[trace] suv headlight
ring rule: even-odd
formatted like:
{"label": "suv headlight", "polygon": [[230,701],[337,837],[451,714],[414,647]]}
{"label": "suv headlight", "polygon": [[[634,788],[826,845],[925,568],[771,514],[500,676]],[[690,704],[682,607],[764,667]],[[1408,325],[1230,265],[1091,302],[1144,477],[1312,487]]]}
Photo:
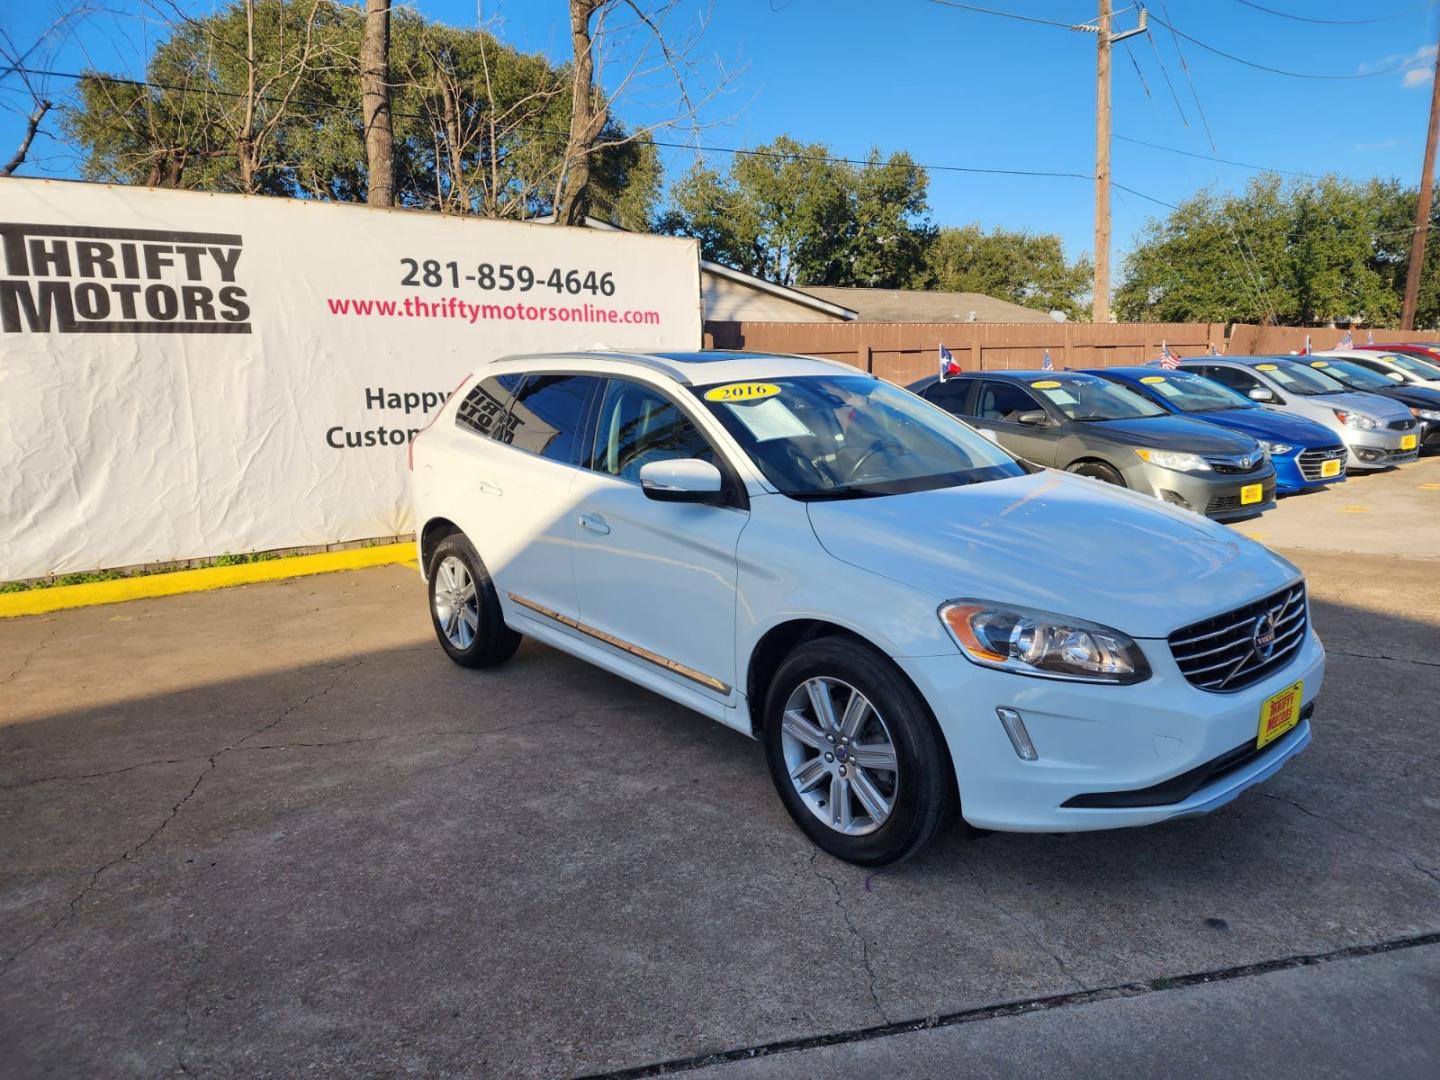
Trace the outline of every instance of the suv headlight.
{"label": "suv headlight", "polygon": [[1281,442],[1272,442],[1264,440],[1259,440],[1261,446],[1272,456],[1278,455],[1282,456],[1292,452],[1295,448],[1292,444],[1288,444]]}
{"label": "suv headlight", "polygon": [[1336,417],[1342,424],[1353,429],[1367,430],[1376,428],[1380,426],[1380,421],[1366,414],[1339,409],[1332,409]]}
{"label": "suv headlight", "polygon": [[1196,454],[1144,448],[1132,448],[1135,454],[1147,463],[1178,471],[1210,471],[1210,465],[1203,458]]}
{"label": "suv headlight", "polygon": [[1432,421],[1440,421],[1440,410],[1435,410],[1412,408],[1411,412],[1417,419]]}
{"label": "suv headlight", "polygon": [[1135,641],[1119,631],[1090,622],[1027,608],[970,599],[960,599],[944,603],[938,613],[966,658],[980,665],[1023,674],[1062,679],[1124,684],[1140,682],[1151,675],[1148,663]]}

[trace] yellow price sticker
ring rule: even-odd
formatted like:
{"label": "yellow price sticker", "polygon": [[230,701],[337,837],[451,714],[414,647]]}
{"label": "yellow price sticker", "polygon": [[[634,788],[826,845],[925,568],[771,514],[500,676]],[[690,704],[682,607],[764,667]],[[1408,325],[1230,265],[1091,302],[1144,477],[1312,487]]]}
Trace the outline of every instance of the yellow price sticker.
{"label": "yellow price sticker", "polygon": [[734,383],[712,388],[704,393],[704,397],[706,401],[727,402],[744,402],[760,400],[780,394],[780,388],[774,384],[764,383]]}
{"label": "yellow price sticker", "polygon": [[1274,364],[1260,364],[1256,366],[1256,370],[1263,371],[1273,371],[1278,370],[1278,366]]}
{"label": "yellow price sticker", "polygon": [[1144,384],[1157,384],[1165,382],[1165,378],[1161,376],[1145,376],[1140,379],[1140,382]]}
{"label": "yellow price sticker", "polygon": [[1312,361],[1311,366],[1315,368],[1324,368],[1329,366],[1328,361]]}
{"label": "yellow price sticker", "polygon": [[1056,389],[1060,388],[1062,384],[1058,381],[1052,380],[1043,380],[1030,384],[1037,389]]}

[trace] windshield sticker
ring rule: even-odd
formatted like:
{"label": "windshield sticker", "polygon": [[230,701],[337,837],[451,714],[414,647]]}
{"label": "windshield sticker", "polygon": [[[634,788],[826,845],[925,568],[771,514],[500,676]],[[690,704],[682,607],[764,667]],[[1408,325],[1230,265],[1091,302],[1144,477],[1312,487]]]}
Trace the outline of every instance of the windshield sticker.
{"label": "windshield sticker", "polygon": [[1274,364],[1258,364],[1255,369],[1261,371],[1274,371],[1278,370],[1278,366]]}
{"label": "windshield sticker", "polygon": [[813,432],[777,397],[741,406],[731,405],[730,411],[749,431],[758,442],[809,436]]}
{"label": "windshield sticker", "polygon": [[1059,383],[1048,383],[1031,384],[1043,388],[1046,396],[1049,400],[1060,405],[1071,405],[1076,403],[1077,398],[1066,390],[1060,387]]}
{"label": "windshield sticker", "polygon": [[1311,366],[1315,368],[1324,368],[1329,366],[1328,362],[1324,361],[1312,361]]}
{"label": "windshield sticker", "polygon": [[719,402],[738,402],[757,401],[774,396],[780,393],[779,387],[773,384],[754,382],[750,383],[735,383],[712,388],[704,394],[705,400]]}
{"label": "windshield sticker", "polygon": [[1031,384],[1034,388],[1044,390],[1051,390],[1061,388],[1061,382],[1050,380],[1044,380],[1035,382]]}
{"label": "windshield sticker", "polygon": [[1166,379],[1162,376],[1144,376],[1139,381],[1143,384],[1151,385],[1164,383]]}

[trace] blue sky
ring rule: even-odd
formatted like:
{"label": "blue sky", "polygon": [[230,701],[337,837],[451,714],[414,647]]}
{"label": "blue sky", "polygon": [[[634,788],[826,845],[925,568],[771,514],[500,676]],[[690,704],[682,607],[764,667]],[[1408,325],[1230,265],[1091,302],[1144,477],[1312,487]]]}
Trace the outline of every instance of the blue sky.
{"label": "blue sky", "polygon": [[[677,30],[710,13],[702,52],[720,59],[733,75],[728,92],[707,106],[701,142],[718,147],[751,147],[783,133],[826,144],[841,157],[906,149],[923,164],[1086,173],[1093,172],[1095,38],[1063,28],[976,13],[926,0],[715,0],[714,5],[685,0],[672,18]],[[1150,12],[1192,38],[1256,63],[1310,74],[1347,75],[1397,68],[1366,78],[1300,79],[1254,70],[1181,39],[1189,80],[1169,30],[1152,19],[1152,37],[1139,36],[1114,50],[1114,133],[1201,154],[1278,168],[1359,178],[1380,175],[1415,183],[1422,158],[1436,27],[1434,0],[1254,0],[1155,0]],[[1092,247],[1093,184],[1083,180],[951,173],[931,172],[931,213],[938,224],[978,223],[1060,233],[1072,256]],[[163,0],[105,0],[114,14],[91,17],[51,55],[61,71],[91,65],[127,75],[141,74],[147,48],[164,36]],[[569,48],[565,0],[419,0],[414,6],[428,17],[459,25],[487,24],[511,45],[563,59]],[[1255,171],[1175,154],[1116,138],[1113,180],[1169,203],[1204,187],[1237,188]],[[22,49],[48,24],[62,0],[6,0],[0,25]],[[976,0],[977,5],[1065,23],[1094,18],[1094,0]],[[1119,189],[1113,198],[1115,253],[1118,258],[1147,218],[1165,209]],[[19,139],[27,100],[15,74],[0,83],[0,157],[7,158]],[[43,140],[25,174],[74,176],[74,153],[56,140]],[[668,94],[654,81],[621,100],[621,116],[636,123],[657,117]],[[669,175],[677,175],[695,159],[689,150],[667,153]],[[1307,23],[1267,13],[1261,7],[1313,19],[1377,21],[1360,24]],[[1117,29],[1133,25],[1137,14],[1129,9],[1117,17]],[[70,84],[53,78],[48,92],[62,96]],[[179,1],[190,11],[209,11],[211,3]],[[1196,105],[1197,96],[1215,144],[1212,149]],[[723,167],[729,155],[712,154],[707,159]]]}

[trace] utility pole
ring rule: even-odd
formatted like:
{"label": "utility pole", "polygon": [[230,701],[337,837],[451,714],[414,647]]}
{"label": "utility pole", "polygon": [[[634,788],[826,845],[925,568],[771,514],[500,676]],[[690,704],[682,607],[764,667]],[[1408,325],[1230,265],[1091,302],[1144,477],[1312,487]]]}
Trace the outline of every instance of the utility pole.
{"label": "utility pole", "polygon": [[1418,298],[1418,292],[1424,259],[1432,200],[1437,141],[1437,136],[1440,132],[1440,53],[1437,53],[1435,75],[1433,80],[1428,132],[1413,236],[1402,313],[1401,329],[1413,330]]}
{"label": "utility pole", "polygon": [[1111,81],[1111,45],[1145,31],[1148,25],[1148,11],[1141,5],[1136,28],[1112,35],[1112,0],[1099,0],[1098,16],[1094,24],[1075,25],[1074,30],[1097,34],[1095,210],[1094,243],[1094,276],[1092,306],[1092,322],[1109,323],[1111,223],[1110,219]]}

